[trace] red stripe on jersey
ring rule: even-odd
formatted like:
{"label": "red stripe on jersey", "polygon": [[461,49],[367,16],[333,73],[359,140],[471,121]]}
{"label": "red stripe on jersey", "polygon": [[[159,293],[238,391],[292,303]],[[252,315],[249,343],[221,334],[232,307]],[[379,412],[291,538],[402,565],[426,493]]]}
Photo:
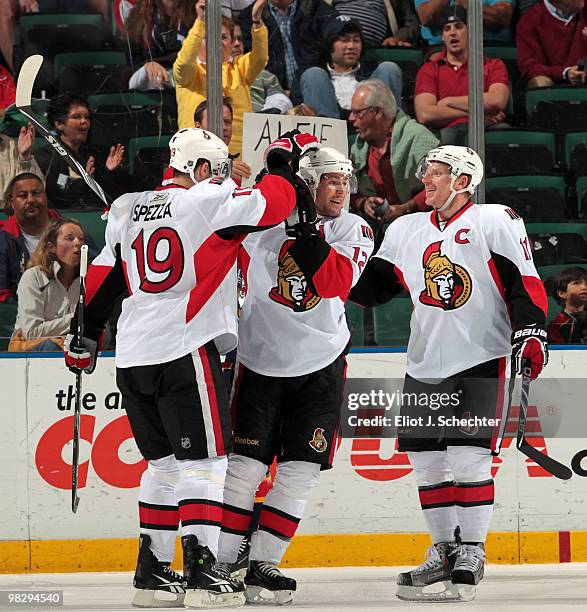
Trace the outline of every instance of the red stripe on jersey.
{"label": "red stripe on jersey", "polygon": [[548,298],[543,284],[540,278],[532,276],[522,276],[522,282],[525,289],[533,303],[543,311],[546,317],[548,310]]}
{"label": "red stripe on jersey", "polygon": [[139,518],[140,522],[152,525],[169,526],[175,525],[178,526],[180,521],[180,515],[178,507],[170,507],[166,509],[146,507],[139,502]]}
{"label": "red stripe on jersey", "polygon": [[122,261],[122,266],[126,284],[129,295],[129,296],[132,295],[132,291],[128,274],[127,264],[124,260],[120,260]]}
{"label": "red stripe on jersey", "polygon": [[404,287],[404,288],[409,294],[409,289],[405,281],[403,273],[394,263],[394,272],[396,275],[400,284]]}
{"label": "red stripe on jersey", "polygon": [[88,306],[107,277],[113,268],[109,266],[91,265],[88,270],[85,281],[86,293],[86,306]]}
{"label": "red stripe on jersey", "polygon": [[259,227],[275,225],[286,219],[296,204],[296,193],[293,187],[288,181],[281,177],[275,175],[267,174],[262,179],[255,187],[260,190],[266,201],[265,211],[257,224]]}
{"label": "red stripe on jersey", "polygon": [[443,482],[443,485],[436,488],[419,489],[419,496],[421,507],[432,507],[454,503],[455,499],[455,488],[454,484],[446,485]]}
{"label": "red stripe on jersey", "polygon": [[295,535],[300,519],[270,507],[263,506],[259,520],[259,528],[266,528],[286,538],[290,539]]}
{"label": "red stripe on jersey", "polygon": [[191,521],[203,521],[216,523],[221,525],[223,509],[220,505],[207,504],[205,500],[195,502],[180,504],[179,511],[182,522]]}
{"label": "red stripe on jersey", "polygon": [[186,323],[190,322],[207,302],[224,280],[236,262],[239,245],[246,236],[242,235],[229,240],[224,240],[214,233],[203,243],[193,256],[196,280],[196,286],[190,293],[186,311]]}
{"label": "red stripe on jersey", "polygon": [[242,277],[243,286],[239,288],[243,292],[245,297],[248,292],[248,271],[251,259],[250,255],[247,251],[245,245],[241,245],[238,251],[237,260],[237,265]]}
{"label": "red stripe on jersey", "polygon": [[325,298],[332,298],[339,297],[345,302],[352,286],[353,277],[352,264],[349,258],[337,252],[334,248],[330,248],[330,251],[326,259],[314,275],[312,281],[319,296]]}
{"label": "red stripe on jersey", "polygon": [[487,263],[492,277],[498,290],[504,301],[506,301],[505,290],[497,269],[494,259],[490,258]]}
{"label": "red stripe on jersey", "polygon": [[[331,465],[333,465],[334,458],[340,444],[340,413],[337,418],[337,422],[333,438],[329,455],[328,462]],[[344,387],[347,376],[348,363],[345,355],[343,358],[344,362],[343,373],[342,377],[341,394],[344,390]],[[341,396],[340,400],[342,404],[343,399]]]}
{"label": "red stripe on jersey", "polygon": [[224,506],[222,514],[222,527],[228,530],[241,531],[246,532],[248,529],[251,521],[252,511],[243,510],[242,508],[240,512],[236,512]]}
{"label": "red stripe on jersey", "polygon": [[506,380],[506,357],[499,358],[498,371],[498,391],[497,395],[495,416],[497,423],[493,429],[490,444],[491,451],[498,451],[501,444],[501,442],[498,444],[499,433],[502,428],[502,421],[504,409],[505,390]]}
{"label": "red stripe on jersey", "polygon": [[457,484],[455,488],[455,500],[457,504],[462,503],[482,503],[493,502],[494,498],[494,484],[492,480],[491,483],[488,483],[477,486],[460,486]]}
{"label": "red stripe on jersey", "polygon": [[[467,210],[473,206],[473,201],[469,200],[466,205],[457,212],[447,221],[445,225],[445,229],[453,222],[462,216]],[[440,224],[438,218],[439,218],[439,214],[437,210],[431,211],[430,219],[433,225],[439,229],[440,229]]]}
{"label": "red stripe on jersey", "polygon": [[200,347],[198,350],[202,364],[206,385],[206,390],[208,397],[213,428],[216,452],[218,456],[222,456],[226,454],[222,432],[222,428],[217,399],[215,382],[212,373],[208,356],[205,347]]}

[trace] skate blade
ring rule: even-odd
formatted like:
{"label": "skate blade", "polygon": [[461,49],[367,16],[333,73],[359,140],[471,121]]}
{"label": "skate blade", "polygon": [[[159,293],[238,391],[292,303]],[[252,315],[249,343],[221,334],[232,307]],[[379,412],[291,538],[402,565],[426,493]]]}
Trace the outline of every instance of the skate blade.
{"label": "skate blade", "polygon": [[132,606],[142,608],[183,608],[185,593],[171,593],[167,591],[152,589],[141,589],[136,591],[136,592],[131,603]]}
{"label": "skate blade", "polygon": [[244,579],[247,572],[247,568],[245,567],[238,570],[236,570],[230,574],[231,579],[237,580],[242,583],[244,583]]}
{"label": "skate blade", "polygon": [[287,605],[293,601],[293,595],[294,591],[289,590],[275,591],[271,591],[259,586],[246,586],[245,594],[247,603],[255,605]]}
{"label": "skate blade", "polygon": [[228,593],[214,593],[208,590],[202,589],[187,589],[184,600],[184,607],[199,609],[218,608],[241,607],[246,603],[244,592]]}
{"label": "skate blade", "polygon": [[456,585],[449,581],[440,581],[424,587],[414,586],[398,585],[396,595],[400,600],[424,602],[426,601],[435,602],[462,601],[470,601],[474,599],[476,590],[474,585]]}

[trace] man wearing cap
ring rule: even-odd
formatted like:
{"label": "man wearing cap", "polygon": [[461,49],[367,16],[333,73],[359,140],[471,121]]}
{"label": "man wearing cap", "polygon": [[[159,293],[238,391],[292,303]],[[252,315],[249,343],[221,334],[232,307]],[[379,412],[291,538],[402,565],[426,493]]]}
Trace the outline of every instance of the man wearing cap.
{"label": "man wearing cap", "polygon": [[[483,9],[484,43],[508,43],[512,41],[512,35],[511,24],[514,4],[514,0],[482,0]],[[439,45],[442,40],[442,28],[444,21],[445,13],[456,5],[455,0],[415,0],[415,7],[422,26],[421,31],[422,38],[427,42],[429,46]],[[469,0],[458,0],[459,5],[466,7]]]}
{"label": "man wearing cap", "polygon": [[[430,58],[419,70],[417,74],[415,90],[415,110],[418,121],[431,129],[440,131],[440,143],[462,145],[467,132],[468,116],[468,34],[466,10],[460,6],[453,6],[447,13],[442,21],[442,40],[445,48],[438,54]],[[484,88],[483,101],[486,126],[496,126],[504,122],[506,108],[510,93],[508,71],[502,59],[484,57]]]}
{"label": "man wearing cap", "polygon": [[324,41],[323,66],[308,68],[301,76],[301,90],[304,103],[314,108],[319,116],[335,118],[347,118],[351,107],[351,99],[360,82],[369,78],[382,81],[390,90],[397,101],[401,104],[401,97],[403,81],[401,69],[393,62],[381,62],[374,70],[358,61],[364,48],[362,31],[359,22],[344,15],[339,15],[324,26]]}

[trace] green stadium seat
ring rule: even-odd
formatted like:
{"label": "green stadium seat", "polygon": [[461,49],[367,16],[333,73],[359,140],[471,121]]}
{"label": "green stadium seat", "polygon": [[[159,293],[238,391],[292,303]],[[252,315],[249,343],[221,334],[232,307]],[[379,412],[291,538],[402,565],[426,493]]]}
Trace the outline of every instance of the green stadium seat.
{"label": "green stadium seat", "polygon": [[92,127],[90,135],[90,144],[100,147],[109,146],[118,142],[126,144],[133,138],[173,133],[177,130],[177,108],[174,91],[167,95],[163,93],[126,92],[92,95],[87,99],[93,114],[92,119]]}
{"label": "green stadium seat", "polygon": [[497,177],[486,179],[486,202],[503,204],[509,206],[515,210],[528,222],[555,222],[564,220],[565,204],[565,182],[563,177],[557,176],[524,175],[520,176]]}
{"label": "green stadium seat", "polygon": [[566,167],[576,176],[587,175],[587,131],[582,132],[574,132],[566,134],[564,142],[564,151]]}
{"label": "green stadium seat", "polygon": [[487,177],[532,174],[550,174],[556,169],[555,154],[555,134],[550,132],[506,129],[504,130],[486,130],[485,135],[485,168]]}
{"label": "green stadium seat", "polygon": [[363,308],[351,302],[347,302],[345,305],[346,317],[347,322],[351,335],[351,342],[352,346],[364,346],[363,321]]}
{"label": "green stadium seat", "polygon": [[587,264],[583,265],[581,264],[557,264],[559,265],[541,266],[536,268],[542,281],[546,284],[549,279],[551,279],[562,271],[570,267],[579,267],[585,269],[587,272]]}
{"label": "green stadium seat", "polygon": [[559,264],[573,265],[577,263],[587,263],[587,223],[536,224],[528,223],[526,229],[530,237],[535,265],[540,266]]}
{"label": "green stadium seat", "polygon": [[6,351],[14,329],[17,311],[17,304],[12,304],[0,303],[0,351]]}
{"label": "green stadium seat", "polygon": [[529,124],[533,127],[544,129],[567,130],[575,130],[587,125],[587,89],[572,87],[554,87],[550,88],[531,89],[526,91],[526,102],[525,106]]}
{"label": "green stadium seat", "polygon": [[101,219],[101,211],[95,211],[68,209],[64,209],[59,211],[62,216],[72,218],[78,220],[82,225],[85,231],[91,235],[100,251],[105,246],[105,236],[106,222]]}
{"label": "green stadium seat", "polygon": [[410,331],[410,321],[413,309],[411,299],[407,297],[399,297],[393,299],[386,304],[374,308],[375,334],[375,340],[379,346],[388,346],[395,347],[406,346],[408,342]]}
{"label": "green stadium seat", "polygon": [[555,299],[550,295],[548,297],[548,303],[547,324],[561,311],[561,307]]}
{"label": "green stadium seat", "polygon": [[576,189],[578,205],[578,210],[579,216],[582,216],[583,204],[587,206],[587,202],[585,202],[587,195],[587,176],[582,176],[577,179],[576,185]]}
{"label": "green stadium seat", "polygon": [[130,139],[128,147],[128,155],[130,172],[135,176],[135,189],[142,190],[147,190],[152,189],[161,183],[163,173],[168,164],[169,158],[169,142],[172,136],[172,134],[157,136],[148,136]]}
{"label": "green stadium seat", "polygon": [[[29,119],[18,110],[15,106],[11,106],[5,112],[1,131],[11,137],[17,137],[20,131],[21,127],[28,125]],[[47,129],[51,129],[47,119],[47,112],[50,100],[33,98],[31,104],[33,110],[42,123]]]}
{"label": "green stadium seat", "polygon": [[85,95],[89,95],[124,90],[128,90],[128,82],[131,71],[124,52],[118,51],[110,51],[106,52],[87,52],[61,53],[55,56],[54,63],[54,78],[60,91],[76,92]]}

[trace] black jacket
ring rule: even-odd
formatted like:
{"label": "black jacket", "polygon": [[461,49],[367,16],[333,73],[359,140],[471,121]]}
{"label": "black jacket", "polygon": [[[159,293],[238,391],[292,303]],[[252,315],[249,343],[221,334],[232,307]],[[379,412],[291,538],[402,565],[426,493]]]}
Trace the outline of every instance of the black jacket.
{"label": "black jacket", "polygon": [[[294,104],[302,100],[296,100],[297,82],[301,74],[305,69],[320,64],[322,31],[325,22],[338,13],[322,0],[298,0],[297,8],[293,18],[291,33],[292,45],[298,68],[294,84],[288,84],[286,76],[285,51],[283,40],[278,25],[267,5],[263,11],[263,20],[269,32],[269,58],[266,69],[276,75],[283,88],[292,90],[292,100]],[[245,52],[250,52],[252,47],[251,32],[253,3],[240,13],[239,21],[242,31]]]}

